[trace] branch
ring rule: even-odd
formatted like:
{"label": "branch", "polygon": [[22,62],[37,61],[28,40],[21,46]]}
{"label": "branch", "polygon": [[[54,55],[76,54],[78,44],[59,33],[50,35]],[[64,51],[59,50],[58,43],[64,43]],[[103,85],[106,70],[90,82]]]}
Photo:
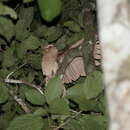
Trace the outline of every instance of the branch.
{"label": "branch", "polygon": [[43,95],[43,92],[41,86],[38,86],[34,84],[30,83],[26,81],[21,80],[9,79],[6,78],[5,81],[7,83],[11,83],[20,84],[24,84],[36,89],[37,90]]}
{"label": "branch", "polygon": [[27,64],[25,63],[20,66],[14,71],[8,74],[4,81],[7,83],[11,83],[20,84],[24,84],[36,89],[37,90],[43,95],[43,92],[41,86],[36,85],[28,82],[26,81],[21,80],[11,79],[9,77],[14,74],[14,73],[20,69],[25,65]]}
{"label": "branch", "polygon": [[30,108],[28,108],[27,104],[20,98],[17,96],[13,90],[9,90],[9,93],[14,99],[21,107],[26,113],[31,113],[32,112]]}

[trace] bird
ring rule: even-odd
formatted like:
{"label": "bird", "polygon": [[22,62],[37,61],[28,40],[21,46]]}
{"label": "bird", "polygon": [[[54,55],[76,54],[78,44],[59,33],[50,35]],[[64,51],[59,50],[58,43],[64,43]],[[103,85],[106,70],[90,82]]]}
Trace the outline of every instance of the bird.
{"label": "bird", "polygon": [[45,82],[47,83],[50,79],[54,77],[58,69],[58,64],[57,60],[58,54],[58,49],[52,44],[48,45],[47,47],[43,48],[43,52],[42,50],[43,54],[42,61],[41,63],[43,75],[47,76],[46,77]]}
{"label": "bird", "polygon": [[[43,55],[41,63],[43,75],[47,77],[45,79],[46,83],[56,75],[59,68],[59,61],[61,64],[64,58],[67,54],[68,51],[79,46],[83,43],[84,39],[81,39],[71,46],[68,50],[61,54],[60,54],[58,50],[55,46],[54,44],[50,44],[43,48]],[[87,76],[86,72],[85,71],[84,63],[83,58],[82,56],[77,56],[79,57],[75,57],[68,65],[63,75],[63,77],[62,79],[64,83],[70,83],[77,80],[80,76]],[[93,55],[96,60],[95,61],[95,65],[98,66],[102,63],[101,62],[97,61],[101,59],[101,48],[99,42],[97,42],[94,47],[94,50]]]}

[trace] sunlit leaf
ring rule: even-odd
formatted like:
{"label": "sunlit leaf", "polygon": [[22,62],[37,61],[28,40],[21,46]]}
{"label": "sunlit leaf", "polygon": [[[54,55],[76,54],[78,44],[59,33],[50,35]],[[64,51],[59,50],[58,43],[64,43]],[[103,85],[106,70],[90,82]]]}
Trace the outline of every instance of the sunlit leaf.
{"label": "sunlit leaf", "polygon": [[1,3],[0,4],[0,15],[4,15],[2,16],[7,15],[11,15],[9,16],[15,19],[17,18],[17,15],[15,11],[11,8]]}
{"label": "sunlit leaf", "polygon": [[63,91],[63,87],[64,87],[62,82],[59,77],[55,77],[49,81],[46,87],[45,92],[46,99],[49,105],[53,100],[54,100],[59,97],[60,97]]}

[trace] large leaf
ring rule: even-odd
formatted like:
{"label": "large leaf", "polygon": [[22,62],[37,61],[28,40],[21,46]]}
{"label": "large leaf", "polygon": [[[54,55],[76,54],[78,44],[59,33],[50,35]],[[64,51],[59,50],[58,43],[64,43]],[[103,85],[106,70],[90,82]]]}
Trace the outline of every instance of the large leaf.
{"label": "large leaf", "polygon": [[18,57],[18,58],[22,59],[25,55],[27,50],[25,46],[24,47],[22,43],[16,43],[15,46],[16,54]]}
{"label": "large leaf", "polygon": [[4,15],[2,16],[7,15],[11,15],[9,16],[15,19],[17,18],[17,15],[15,11],[11,8],[1,3],[0,4],[0,15]]}
{"label": "large leaf", "polygon": [[27,38],[30,34],[29,30],[28,29],[27,22],[23,19],[21,19],[17,21],[15,28],[16,35],[16,39],[19,41],[21,41]]}
{"label": "large leaf", "polygon": [[95,100],[87,100],[83,91],[82,87],[83,85],[82,84],[84,83],[79,83],[81,84],[77,84],[67,90],[67,96],[65,96],[69,99],[70,99],[75,102],[79,105],[80,110],[87,111],[91,111],[89,110],[94,111],[99,111],[99,107],[98,106],[99,102]]}
{"label": "large leaf", "polygon": [[69,108],[68,101],[66,99],[62,98],[57,98],[55,99],[50,103],[49,108],[49,112],[53,114],[60,114],[64,115],[69,114]]}
{"label": "large leaf", "polygon": [[102,91],[103,90],[103,86],[101,72],[97,71],[96,71],[92,73],[86,78],[86,79],[83,85],[83,90],[87,100],[88,99],[89,99],[97,97]]}
{"label": "large leaf", "polygon": [[41,130],[44,124],[43,123],[43,119],[41,117],[33,115],[34,114],[26,114],[28,115],[23,115],[16,118],[11,122],[7,130]]}
{"label": "large leaf", "polygon": [[23,46],[27,49],[31,49],[29,50],[33,49],[37,49],[41,44],[38,38],[32,35],[30,36],[22,42]]}
{"label": "large leaf", "polygon": [[[23,43],[16,43],[15,46],[16,53],[19,58],[22,59],[25,55],[27,51],[28,50],[37,49],[41,44],[41,43],[38,38],[32,35],[30,36],[26,39],[23,41],[21,42]],[[30,60],[28,62],[32,64],[34,67],[39,68],[40,68],[40,63],[38,63],[40,58],[40,57],[35,54],[34,56],[32,53],[31,58],[29,55],[27,59],[28,60]],[[39,58],[38,59],[38,60],[35,59]]]}
{"label": "large leaf", "polygon": [[101,110],[100,111],[98,104],[100,103],[98,101],[94,100],[82,100],[82,102],[78,102],[80,110],[85,111],[91,111],[100,112]]}
{"label": "large leaf", "polygon": [[40,38],[45,37],[46,34],[48,29],[47,26],[43,25],[39,27],[34,31],[34,33],[35,35]]}
{"label": "large leaf", "polygon": [[26,8],[22,7],[20,8],[19,19],[17,23],[15,28],[16,34],[16,39],[20,41],[24,40],[25,39],[30,35],[30,30],[29,32],[30,28],[30,25],[33,19],[34,13],[33,7]]}
{"label": "large leaf", "polygon": [[[104,130],[104,126],[103,128],[104,124],[103,123],[105,122],[99,123],[101,122],[99,118],[99,120],[96,119],[101,117],[99,116],[83,116],[79,121],[82,126],[82,129],[85,130]],[[94,125],[93,126],[93,124],[94,124]]]}
{"label": "large leaf", "polygon": [[84,93],[82,89],[81,90],[82,84],[77,84],[73,86],[67,90],[67,95],[66,96],[67,98],[72,100],[76,102],[77,103],[79,103],[85,100],[86,101]]}
{"label": "large leaf", "polygon": [[44,34],[44,37],[49,41],[47,42],[52,42],[58,39],[62,34],[62,29],[60,27],[56,27],[52,26],[53,27],[48,28],[47,32]]}
{"label": "large leaf", "polygon": [[57,27],[53,26],[51,27],[47,27],[44,25],[41,26],[35,31],[34,32],[35,35],[41,38],[42,37],[44,37],[48,42],[52,42],[56,40],[62,35],[63,31],[61,27]]}
{"label": "large leaf", "polygon": [[8,94],[8,90],[6,86],[1,82],[0,83],[0,104],[6,102],[8,99],[9,95]]}
{"label": "large leaf", "polygon": [[61,0],[52,0],[54,1],[50,0],[37,0],[38,2],[38,3],[41,13],[42,18],[49,22],[51,22],[55,17],[59,15],[61,11],[61,7],[62,3]]}
{"label": "large leaf", "polygon": [[45,92],[46,99],[48,104],[49,104],[55,99],[61,96],[61,95],[63,91],[63,87],[64,87],[62,82],[59,77],[55,77],[49,81],[46,87]]}
{"label": "large leaf", "polygon": [[36,54],[28,54],[27,57],[27,63],[29,64],[35,69],[41,70],[41,59],[40,55]]}
{"label": "large leaf", "polygon": [[10,41],[12,37],[13,37],[15,33],[14,30],[14,26],[11,20],[4,17],[0,17],[0,35],[1,35],[7,39],[9,41]]}
{"label": "large leaf", "polygon": [[34,115],[39,116],[43,116],[47,115],[47,111],[44,109],[40,107],[40,108],[37,109],[34,113]]}
{"label": "large leaf", "polygon": [[65,128],[65,130],[105,130],[106,126],[106,122],[104,121],[106,121],[104,117],[105,116],[94,116],[96,115],[92,116],[88,116],[84,115],[85,116],[78,117],[80,118],[72,119],[62,128]]}
{"label": "large leaf", "polygon": [[24,8],[26,7],[21,7],[20,10],[19,15],[19,19],[24,20],[26,23],[26,27],[30,28],[30,23],[31,25],[34,15],[34,8],[32,7]]}
{"label": "large leaf", "polygon": [[105,96],[101,96],[99,101],[100,101],[98,104],[99,109],[103,112],[101,113],[107,114],[107,109],[106,108],[107,104],[106,97]]}
{"label": "large leaf", "polygon": [[73,21],[68,21],[64,23],[64,26],[69,28],[70,31],[75,32],[80,32],[81,30],[79,25]]}
{"label": "large leaf", "polygon": [[45,97],[38,92],[37,90],[31,89],[32,90],[27,90],[29,91],[25,92],[26,99],[30,102],[35,105],[43,105],[45,102]]}

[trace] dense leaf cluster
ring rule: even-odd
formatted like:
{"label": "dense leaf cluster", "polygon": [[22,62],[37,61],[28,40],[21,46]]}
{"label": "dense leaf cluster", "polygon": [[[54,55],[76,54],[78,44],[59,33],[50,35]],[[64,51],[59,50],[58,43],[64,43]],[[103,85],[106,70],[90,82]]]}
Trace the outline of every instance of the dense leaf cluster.
{"label": "dense leaf cluster", "polygon": [[[63,51],[76,41],[84,37],[84,29],[80,4],[78,0],[62,0],[63,4],[62,11],[61,15],[55,19],[51,23],[47,23],[41,16],[36,0],[1,0],[0,3],[0,129],[3,130],[52,130],[56,129],[61,128],[65,130],[105,130],[107,127],[107,118],[105,106],[105,101],[103,89],[101,72],[97,71],[90,74],[86,77],[82,78],[71,84],[67,85],[63,84],[59,77],[56,77],[49,81],[50,82],[45,86],[45,80],[42,74],[41,68],[41,64],[42,48],[50,43],[55,44],[59,50]],[[36,89],[24,84],[20,84],[12,83],[14,84],[5,83],[6,76],[12,72],[16,72],[11,75],[10,79],[24,80],[30,83],[41,85],[42,87],[43,95]],[[20,98],[26,105],[26,107],[31,111],[27,114],[18,102]],[[18,69],[20,65],[24,66]]]}

